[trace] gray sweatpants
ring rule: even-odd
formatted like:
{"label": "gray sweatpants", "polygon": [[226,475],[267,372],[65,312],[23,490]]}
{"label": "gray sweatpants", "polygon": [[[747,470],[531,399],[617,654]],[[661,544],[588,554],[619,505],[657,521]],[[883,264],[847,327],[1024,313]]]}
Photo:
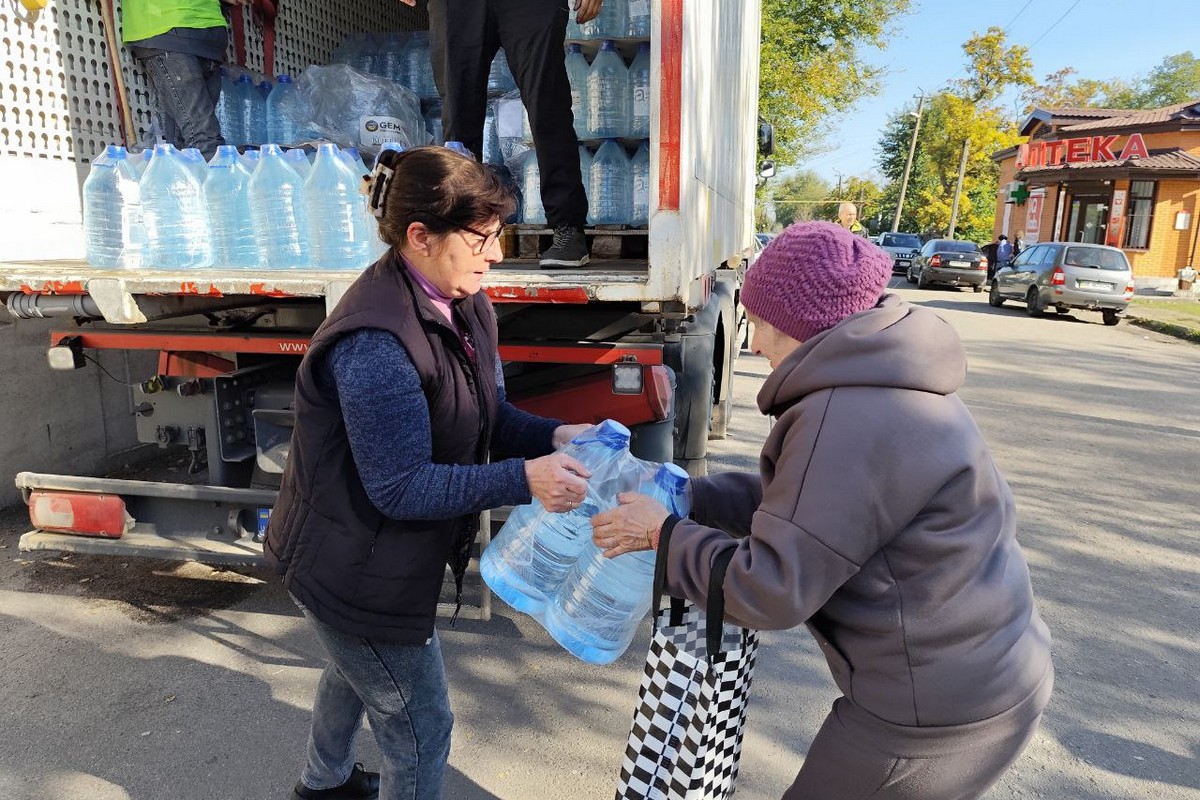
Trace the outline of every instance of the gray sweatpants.
{"label": "gray sweatpants", "polygon": [[890,726],[897,732],[891,743],[880,743],[878,737],[865,735],[864,712],[844,698],[838,698],[810,747],[796,780],[784,795],[783,800],[976,800],[980,799],[1018,757],[1035,732],[1051,690],[1051,678],[1016,709],[998,719],[939,729],[936,742],[925,736],[918,742],[902,735],[900,726]]}

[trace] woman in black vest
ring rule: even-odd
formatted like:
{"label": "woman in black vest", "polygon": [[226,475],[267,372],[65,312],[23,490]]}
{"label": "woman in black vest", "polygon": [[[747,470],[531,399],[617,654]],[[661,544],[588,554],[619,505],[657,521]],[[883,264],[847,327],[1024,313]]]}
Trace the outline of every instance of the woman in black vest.
{"label": "woman in black vest", "polygon": [[[524,414],[505,400],[494,310],[480,286],[484,274],[504,257],[497,239],[515,201],[488,168],[443,148],[421,147],[401,153],[385,152],[369,181],[369,198],[389,253],[361,274],[316,333],[296,376],[296,422],[289,457],[264,550],[330,655],[315,698],[307,764],[294,793],[299,799],[439,798],[453,727],[444,668],[434,621],[445,568],[451,566],[460,593],[479,511],[538,499],[553,512],[576,507],[586,491],[587,468],[568,456],[554,451],[586,427]],[[380,775],[364,771],[353,759],[353,742],[365,712],[385,760]],[[522,456],[488,463],[491,450]]]}

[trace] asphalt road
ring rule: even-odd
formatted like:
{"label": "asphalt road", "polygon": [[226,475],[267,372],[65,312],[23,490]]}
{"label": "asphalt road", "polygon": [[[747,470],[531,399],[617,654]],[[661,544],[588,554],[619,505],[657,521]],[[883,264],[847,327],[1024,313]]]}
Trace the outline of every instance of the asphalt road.
{"label": "asphalt road", "polygon": [[[1021,759],[988,797],[1121,800],[1200,797],[1200,517],[1196,497],[1200,460],[1200,347],[1124,325],[1106,329],[1092,313],[1033,321],[1018,308],[991,310],[982,294],[945,290],[918,292],[895,280],[899,293],[944,315],[960,331],[970,358],[970,373],[963,393],[1019,499],[1020,531],[1042,610],[1055,638],[1057,689],[1042,730]],[[271,576],[253,570],[217,571],[197,565],[90,557],[22,556],[16,549],[23,515],[13,511],[0,518],[0,797],[12,800],[229,800],[285,797],[301,766],[311,696],[322,664],[316,642]],[[628,729],[649,626],[622,659],[610,667],[587,667],[563,652],[536,625],[498,602],[491,622],[463,622],[442,634],[457,722],[445,796],[456,800],[610,798]],[[790,782],[835,692],[819,651],[803,630],[763,636],[738,798],[744,800],[776,799]],[[716,444],[715,469],[752,469],[767,425],[752,402],[768,365],[748,354],[738,364],[736,411],[729,440]],[[370,767],[379,764],[378,753],[365,730],[359,755]]]}

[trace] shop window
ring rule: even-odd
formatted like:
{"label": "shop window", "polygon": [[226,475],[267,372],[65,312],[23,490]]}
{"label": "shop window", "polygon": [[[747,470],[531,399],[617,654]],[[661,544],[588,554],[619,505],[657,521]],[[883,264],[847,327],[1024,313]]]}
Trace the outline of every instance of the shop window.
{"label": "shop window", "polygon": [[1128,249],[1148,249],[1149,245],[1156,187],[1156,181],[1131,181],[1126,221],[1126,233],[1124,247]]}

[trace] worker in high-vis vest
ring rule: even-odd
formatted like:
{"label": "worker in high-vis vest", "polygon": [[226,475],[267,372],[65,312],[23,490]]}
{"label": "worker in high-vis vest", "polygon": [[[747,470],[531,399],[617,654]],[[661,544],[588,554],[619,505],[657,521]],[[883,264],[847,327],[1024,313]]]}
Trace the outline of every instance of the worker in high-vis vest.
{"label": "worker in high-vis vest", "polygon": [[135,57],[141,61],[151,84],[161,121],[163,139],[179,148],[195,147],[209,160],[224,142],[216,114],[221,85],[220,66],[224,60],[228,43],[227,23],[220,5],[249,5],[252,0],[125,0],[122,13],[123,39]]}
{"label": "worker in high-vis vest", "polygon": [[868,236],[866,229],[857,221],[858,209],[854,204],[849,202],[843,202],[839,204],[838,215],[838,223],[844,228],[858,235],[866,237]]}

